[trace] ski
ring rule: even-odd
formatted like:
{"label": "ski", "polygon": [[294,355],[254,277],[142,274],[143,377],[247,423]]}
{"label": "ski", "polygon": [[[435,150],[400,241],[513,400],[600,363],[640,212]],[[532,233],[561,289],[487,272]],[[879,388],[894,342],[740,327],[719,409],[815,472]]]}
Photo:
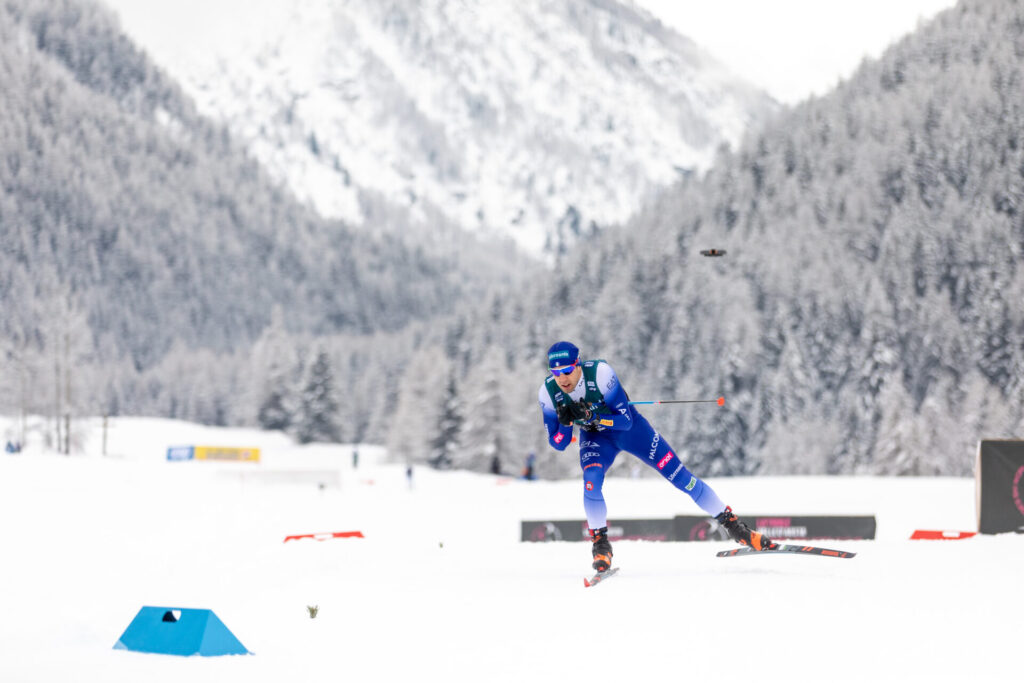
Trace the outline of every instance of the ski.
{"label": "ski", "polygon": [[584,578],[584,583],[585,587],[591,587],[606,579],[616,575],[619,570],[619,567],[615,567],[603,572],[599,572],[590,578]]}
{"label": "ski", "polygon": [[718,552],[716,556],[721,557],[743,556],[767,554],[788,553],[807,555],[815,555],[842,558],[850,558],[855,557],[856,553],[813,546],[779,544],[778,548],[767,550],[756,550],[750,547],[742,547]]}

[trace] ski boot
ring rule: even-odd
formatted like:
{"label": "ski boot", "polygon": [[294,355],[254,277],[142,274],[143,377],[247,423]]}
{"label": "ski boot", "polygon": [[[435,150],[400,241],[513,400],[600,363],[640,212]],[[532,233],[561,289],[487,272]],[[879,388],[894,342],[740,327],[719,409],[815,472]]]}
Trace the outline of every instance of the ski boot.
{"label": "ski boot", "polygon": [[610,568],[613,554],[611,545],[607,537],[607,527],[603,527],[599,529],[591,529],[590,532],[593,544],[592,549],[593,560],[592,567],[599,573],[605,572]]}
{"label": "ski boot", "polygon": [[748,546],[756,550],[769,550],[777,548],[778,544],[762,534],[751,529],[734,514],[731,508],[727,506],[725,510],[714,518],[724,528],[732,539],[740,544]]}

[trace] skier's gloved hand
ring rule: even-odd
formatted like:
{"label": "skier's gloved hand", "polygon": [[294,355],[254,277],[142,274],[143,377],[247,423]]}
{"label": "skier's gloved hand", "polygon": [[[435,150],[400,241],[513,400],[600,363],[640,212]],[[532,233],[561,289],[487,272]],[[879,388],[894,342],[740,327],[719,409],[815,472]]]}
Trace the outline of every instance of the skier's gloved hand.
{"label": "skier's gloved hand", "polygon": [[556,411],[559,423],[564,426],[572,426],[574,419],[574,414],[573,407],[575,404],[569,405],[560,405],[556,406]]}
{"label": "skier's gloved hand", "polygon": [[577,403],[575,402],[570,405],[573,419],[582,422],[586,424],[591,422],[596,416],[596,412],[591,409],[590,404],[583,402]]}
{"label": "skier's gloved hand", "polygon": [[587,423],[592,420],[595,413],[590,409],[589,404],[585,403],[570,402],[570,403],[556,406],[556,412],[560,423],[565,426],[573,425],[576,421]]}

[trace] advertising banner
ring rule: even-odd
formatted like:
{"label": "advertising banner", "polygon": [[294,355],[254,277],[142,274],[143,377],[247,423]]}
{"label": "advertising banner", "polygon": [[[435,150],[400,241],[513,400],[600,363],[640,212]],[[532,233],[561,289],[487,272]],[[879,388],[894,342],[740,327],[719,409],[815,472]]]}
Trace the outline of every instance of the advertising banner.
{"label": "advertising banner", "polygon": [[194,457],[194,447],[190,446],[176,446],[167,448],[167,461],[183,461],[192,460]]}
{"label": "advertising banner", "polygon": [[201,460],[239,461],[254,462],[258,462],[260,458],[260,450],[257,448],[243,448],[216,446],[195,446],[195,459]]}
{"label": "advertising banner", "polygon": [[[542,520],[538,521],[522,521],[521,526],[521,540],[531,542],[564,541],[589,541],[590,537],[587,522],[583,520],[561,520],[551,521]],[[631,520],[609,520],[608,532],[609,540],[633,540],[666,541],[673,540],[673,519],[633,519]]]}
{"label": "advertising banner", "polygon": [[209,460],[258,462],[260,458],[260,448],[242,448],[215,446],[176,446],[167,448],[167,461]]}
{"label": "advertising banner", "polygon": [[[772,515],[744,517],[746,523],[756,525],[756,529],[774,539],[874,539],[876,529],[875,516],[808,516]],[[609,540],[696,541],[729,540],[727,533],[712,519],[706,516],[679,516],[669,519],[609,520]],[[521,522],[522,541],[538,542],[551,541],[589,541],[588,524],[582,520],[538,520]]]}
{"label": "advertising banner", "polygon": [[[740,518],[757,531],[773,539],[787,540],[814,539],[874,539],[876,531],[876,520],[874,516],[804,516],[782,515],[752,515]],[[675,520],[675,540],[684,541],[728,540],[728,535],[715,521],[705,516],[677,516]]]}
{"label": "advertising banner", "polygon": [[975,473],[976,485],[976,505],[978,520],[978,530],[982,533],[990,534],[1013,531],[1024,532],[1024,440],[981,440],[979,444]]}

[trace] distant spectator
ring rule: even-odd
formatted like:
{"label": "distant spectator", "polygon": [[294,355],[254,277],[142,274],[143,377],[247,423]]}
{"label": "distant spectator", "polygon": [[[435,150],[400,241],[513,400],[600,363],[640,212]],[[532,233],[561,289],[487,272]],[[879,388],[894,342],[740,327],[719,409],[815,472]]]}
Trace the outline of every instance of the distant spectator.
{"label": "distant spectator", "polygon": [[534,452],[530,451],[526,459],[524,470],[523,468],[522,478],[531,481],[535,479],[535,462],[536,456]]}
{"label": "distant spectator", "polygon": [[14,444],[9,440],[6,443],[5,447],[5,451],[10,454],[16,453]]}
{"label": "distant spectator", "polygon": [[353,469],[358,469],[359,455],[358,448],[354,448],[352,454],[352,465]]}
{"label": "distant spectator", "polygon": [[495,475],[501,475],[501,461],[499,455],[495,454],[492,460],[491,465],[491,473]]}
{"label": "distant spectator", "polygon": [[406,471],[406,475],[410,491],[413,487],[413,468],[412,464],[408,464]]}

